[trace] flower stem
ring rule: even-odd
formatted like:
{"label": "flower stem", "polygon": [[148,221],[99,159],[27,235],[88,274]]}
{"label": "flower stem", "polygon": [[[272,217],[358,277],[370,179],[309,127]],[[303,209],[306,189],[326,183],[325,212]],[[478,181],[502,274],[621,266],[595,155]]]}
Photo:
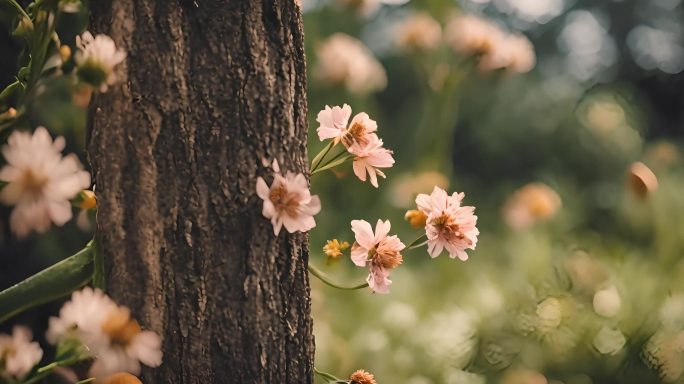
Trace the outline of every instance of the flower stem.
{"label": "flower stem", "polygon": [[334,146],[335,146],[334,141],[331,140],[322,151],[321,151],[316,155],[312,161],[311,166],[311,172],[314,172],[319,166],[321,162]]}
{"label": "flower stem", "polygon": [[410,249],[414,249],[422,246],[426,243],[428,239],[426,234],[423,234],[412,242],[405,248]]}
{"label": "flower stem", "polygon": [[368,287],[368,283],[365,283],[354,286],[342,286],[334,282],[326,276],[321,271],[311,264],[309,264],[308,267],[309,272],[320,280],[327,285],[331,286],[331,287],[343,290],[355,290],[362,289]]}
{"label": "flower stem", "polygon": [[314,372],[318,375],[322,377],[330,382],[346,382],[344,381],[343,381],[331,374],[323,371],[318,370],[315,366],[314,368]]}
{"label": "flower stem", "polygon": [[343,157],[341,156],[347,153],[345,152],[341,152],[324,165],[311,172],[311,175],[324,171],[342,164],[353,157],[352,155],[348,155]]}
{"label": "flower stem", "polygon": [[54,362],[44,366],[37,369],[35,375],[29,379],[23,382],[22,384],[30,384],[35,383],[39,381],[45,377],[51,374],[55,368],[60,367],[66,367],[88,359],[81,356],[78,356]]}
{"label": "flower stem", "polygon": [[104,258],[97,237],[96,233],[92,241],[93,253],[93,266],[94,268],[92,281],[93,287],[98,288],[104,291],[106,290],[105,281],[105,271]]}

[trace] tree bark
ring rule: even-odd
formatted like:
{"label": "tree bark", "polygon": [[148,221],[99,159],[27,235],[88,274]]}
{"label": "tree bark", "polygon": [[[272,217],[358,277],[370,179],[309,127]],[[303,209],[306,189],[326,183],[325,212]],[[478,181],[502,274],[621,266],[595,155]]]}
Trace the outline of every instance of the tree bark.
{"label": "tree bark", "polygon": [[261,215],[262,201],[254,194],[257,175],[271,181],[272,173],[264,160],[278,159],[283,169],[307,173],[305,63],[300,10],[292,0],[234,1],[206,0],[114,0],[92,2],[92,31],[110,35],[129,55],[118,72],[118,84],[92,100],[88,151],[92,163],[98,199],[97,231],[107,270],[109,292],[117,301],[130,307],[143,326],[163,335],[164,362],[160,368],[143,370],[144,383],[313,383],[313,343],[308,273],[308,242],[306,235],[282,233],[275,238],[270,222]]}

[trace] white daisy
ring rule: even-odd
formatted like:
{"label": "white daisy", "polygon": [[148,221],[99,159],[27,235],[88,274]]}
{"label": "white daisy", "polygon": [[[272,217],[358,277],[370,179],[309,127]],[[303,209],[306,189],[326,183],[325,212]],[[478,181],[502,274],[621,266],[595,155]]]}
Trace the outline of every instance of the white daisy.
{"label": "white daisy", "polygon": [[15,326],[11,335],[0,334],[0,377],[10,380],[20,380],[24,378],[41,359],[43,355],[42,350],[37,342],[32,342],[32,333],[27,327],[21,326]]}
{"label": "white daisy", "polygon": [[116,47],[115,43],[109,36],[101,34],[94,37],[90,32],[86,31],[80,36],[76,36],[76,45],[80,50],[76,53],[75,58],[77,66],[77,74],[84,82],[88,83],[103,92],[107,90],[107,85],[113,85],[116,81],[116,77],[113,69],[125,59],[126,55],[125,51]]}
{"label": "white daisy", "polygon": [[137,321],[131,317],[129,309],[123,306],[119,306],[98,289],[86,288],[79,292],[74,292],[72,299],[63,306],[59,318],[51,318],[47,335],[48,341],[55,344],[65,340],[77,340],[83,344],[88,352],[95,360],[91,368],[91,375],[98,378],[103,378],[115,373],[124,371],[139,375],[141,368],[141,363],[153,367],[159,366],[162,360],[161,339],[156,333],[149,331],[143,331]]}
{"label": "white daisy", "polygon": [[15,206],[10,218],[11,229],[17,236],[22,237],[33,231],[44,234],[50,227],[51,223],[61,226],[72,218],[72,208],[69,200],[73,198],[82,190],[90,186],[90,175],[84,170],[76,155],[72,154],[62,157],[61,152],[66,145],[62,136],[53,141],[47,130],[39,126],[33,134],[16,130],[8,139],[8,144],[2,148],[2,153],[7,163],[0,171],[0,181],[7,183],[0,191],[0,200],[3,204]]}

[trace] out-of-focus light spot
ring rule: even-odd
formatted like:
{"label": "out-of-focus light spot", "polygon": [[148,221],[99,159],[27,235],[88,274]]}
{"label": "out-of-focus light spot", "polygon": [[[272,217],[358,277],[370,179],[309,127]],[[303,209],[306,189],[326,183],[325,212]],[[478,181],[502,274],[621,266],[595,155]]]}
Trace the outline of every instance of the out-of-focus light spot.
{"label": "out-of-focus light spot", "polygon": [[564,9],[564,0],[496,0],[495,4],[497,8],[506,13],[512,14],[523,21],[543,24],[548,22],[562,13]]}
{"label": "out-of-focus light spot", "polygon": [[658,6],[666,10],[673,10],[680,5],[681,1],[682,0],[652,0],[653,4]]}
{"label": "out-of-focus light spot", "polygon": [[606,28],[602,25],[595,15],[590,12],[582,10],[568,14],[565,26],[558,39],[559,47],[567,52],[566,65],[569,71],[577,78],[581,80],[587,80],[595,76],[603,70],[608,68],[615,63],[617,54],[614,42],[608,33]]}
{"label": "out-of-focus light spot", "polygon": [[634,59],[638,65],[647,70],[651,70],[658,69],[664,72],[672,74],[678,73],[684,70],[684,48],[679,44],[675,35],[662,30],[649,27],[644,25],[641,25],[634,28],[627,36],[627,43]]}

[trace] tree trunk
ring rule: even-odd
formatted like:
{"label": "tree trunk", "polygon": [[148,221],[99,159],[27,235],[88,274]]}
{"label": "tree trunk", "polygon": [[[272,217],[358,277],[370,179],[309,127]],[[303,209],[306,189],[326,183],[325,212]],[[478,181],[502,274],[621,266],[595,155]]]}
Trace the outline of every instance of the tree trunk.
{"label": "tree trunk", "polygon": [[92,2],[92,31],[109,35],[129,53],[116,86],[95,97],[91,106],[89,146],[98,197],[97,229],[107,271],[109,293],[119,302],[130,307],[143,326],[163,335],[164,364],[159,368],[143,370],[144,383],[313,383],[313,342],[307,269],[308,247],[306,235],[282,233],[275,238],[270,222],[261,215],[262,201],[254,195],[257,175],[270,180],[273,172],[262,161],[277,158],[284,169],[307,173],[305,69],[301,15],[293,0],[233,1],[207,0],[114,0]]}

